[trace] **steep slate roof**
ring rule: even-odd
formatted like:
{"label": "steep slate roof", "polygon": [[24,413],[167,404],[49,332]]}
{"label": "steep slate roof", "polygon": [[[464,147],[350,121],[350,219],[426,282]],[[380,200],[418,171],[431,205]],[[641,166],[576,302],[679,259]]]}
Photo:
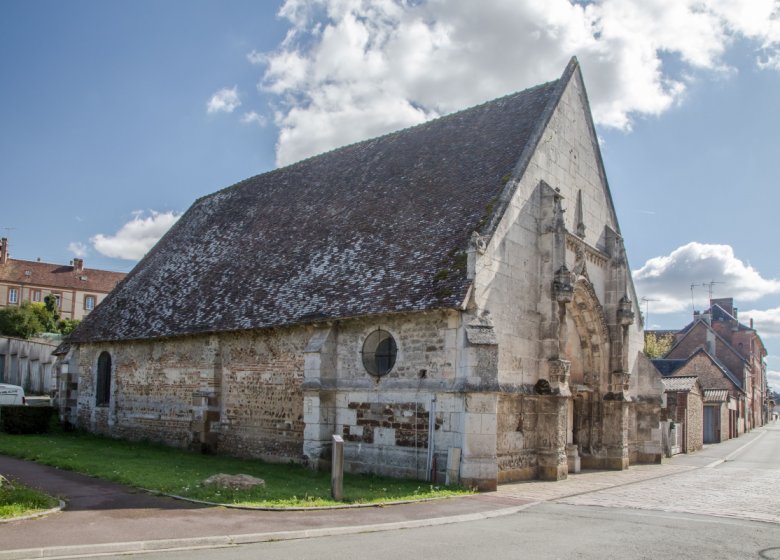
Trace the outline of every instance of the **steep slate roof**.
{"label": "steep slate roof", "polygon": [[700,353],[704,354],[724,375],[728,379],[739,389],[743,390],[742,384],[733,372],[716,357],[705,350],[700,348],[700,349],[693,353],[688,360],[689,361],[695,356]]}
{"label": "steep slate roof", "polygon": [[735,348],[708,323],[703,319],[697,319],[694,321],[679,332],[684,334],[672,347],[667,353],[667,355],[671,355],[674,351],[685,339],[692,332],[694,327],[701,325],[704,329],[712,332],[718,341],[719,341],[740,360],[745,364],[749,364],[748,360],[741,355]]}
{"label": "steep slate roof", "polygon": [[698,378],[694,376],[688,376],[684,377],[672,377],[662,378],[661,380],[664,386],[664,390],[669,392],[686,391],[690,391],[695,387]]}
{"label": "steep slate roof", "polygon": [[0,264],[0,282],[38,286],[56,289],[61,289],[108,293],[125,277],[125,273],[93,269],[76,270],[73,266],[14,259],[10,259],[4,264]]}
{"label": "steep slate roof", "polygon": [[653,364],[663,376],[669,376],[671,375],[688,361],[687,359],[652,359],[651,361]]}
{"label": "steep slate roof", "polygon": [[198,200],[107,299],[85,319],[69,339],[73,342],[154,338],[187,334],[280,326],[319,320],[461,306],[469,285],[465,272],[465,253],[471,233],[485,226],[510,177],[528,158],[572,74],[580,70],[573,59],[560,79],[410,128],[349,146],[254,177]]}

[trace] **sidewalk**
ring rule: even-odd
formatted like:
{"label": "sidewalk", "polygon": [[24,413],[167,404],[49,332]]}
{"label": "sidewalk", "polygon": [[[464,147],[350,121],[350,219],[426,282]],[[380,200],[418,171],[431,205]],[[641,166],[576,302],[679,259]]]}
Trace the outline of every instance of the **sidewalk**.
{"label": "sidewalk", "polygon": [[282,512],[253,511],[201,506],[182,501],[152,495],[124,486],[0,455],[0,472],[11,478],[65,499],[68,505],[64,511],[42,518],[0,524],[0,560],[73,556],[153,550],[229,546],[246,543],[304,538],[436,525],[475,520],[516,513],[541,501],[549,501],[712,466],[761,436],[760,429],[737,439],[709,447],[691,456],[678,456],[661,465],[636,465],[625,471],[587,471],[558,482],[528,482],[502,485],[497,492],[465,497],[393,506],[335,510]]}

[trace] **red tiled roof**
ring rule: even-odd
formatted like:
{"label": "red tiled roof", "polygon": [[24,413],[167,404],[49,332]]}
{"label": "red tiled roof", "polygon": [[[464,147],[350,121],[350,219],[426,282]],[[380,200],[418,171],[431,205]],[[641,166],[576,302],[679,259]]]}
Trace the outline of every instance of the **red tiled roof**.
{"label": "red tiled roof", "polygon": [[85,268],[77,272],[73,266],[13,259],[9,259],[6,264],[0,264],[0,282],[38,286],[47,288],[75,290],[91,292],[108,293],[125,277],[127,273]]}

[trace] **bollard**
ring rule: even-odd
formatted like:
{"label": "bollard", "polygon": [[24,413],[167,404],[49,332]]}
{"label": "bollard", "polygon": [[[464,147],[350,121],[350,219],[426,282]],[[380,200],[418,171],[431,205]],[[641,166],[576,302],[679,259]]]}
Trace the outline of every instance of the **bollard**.
{"label": "bollard", "polygon": [[343,496],[343,440],[341,436],[333,435],[332,440],[333,449],[332,450],[332,464],[331,487],[331,494],[334,500],[341,501]]}

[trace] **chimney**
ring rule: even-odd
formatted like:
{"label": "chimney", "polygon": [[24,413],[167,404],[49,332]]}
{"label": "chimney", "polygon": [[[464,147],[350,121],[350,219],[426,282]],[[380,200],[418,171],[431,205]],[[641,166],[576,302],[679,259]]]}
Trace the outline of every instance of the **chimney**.
{"label": "chimney", "polygon": [[82,272],[84,269],[84,263],[83,259],[79,258],[74,258],[73,261],[73,267],[75,272]]}
{"label": "chimney", "polygon": [[8,260],[8,239],[3,237],[0,241],[0,264],[6,264]]}
{"label": "chimney", "polygon": [[734,316],[736,311],[733,305],[733,298],[729,297],[730,298],[724,298],[710,299],[710,306],[718,305],[728,313]]}

